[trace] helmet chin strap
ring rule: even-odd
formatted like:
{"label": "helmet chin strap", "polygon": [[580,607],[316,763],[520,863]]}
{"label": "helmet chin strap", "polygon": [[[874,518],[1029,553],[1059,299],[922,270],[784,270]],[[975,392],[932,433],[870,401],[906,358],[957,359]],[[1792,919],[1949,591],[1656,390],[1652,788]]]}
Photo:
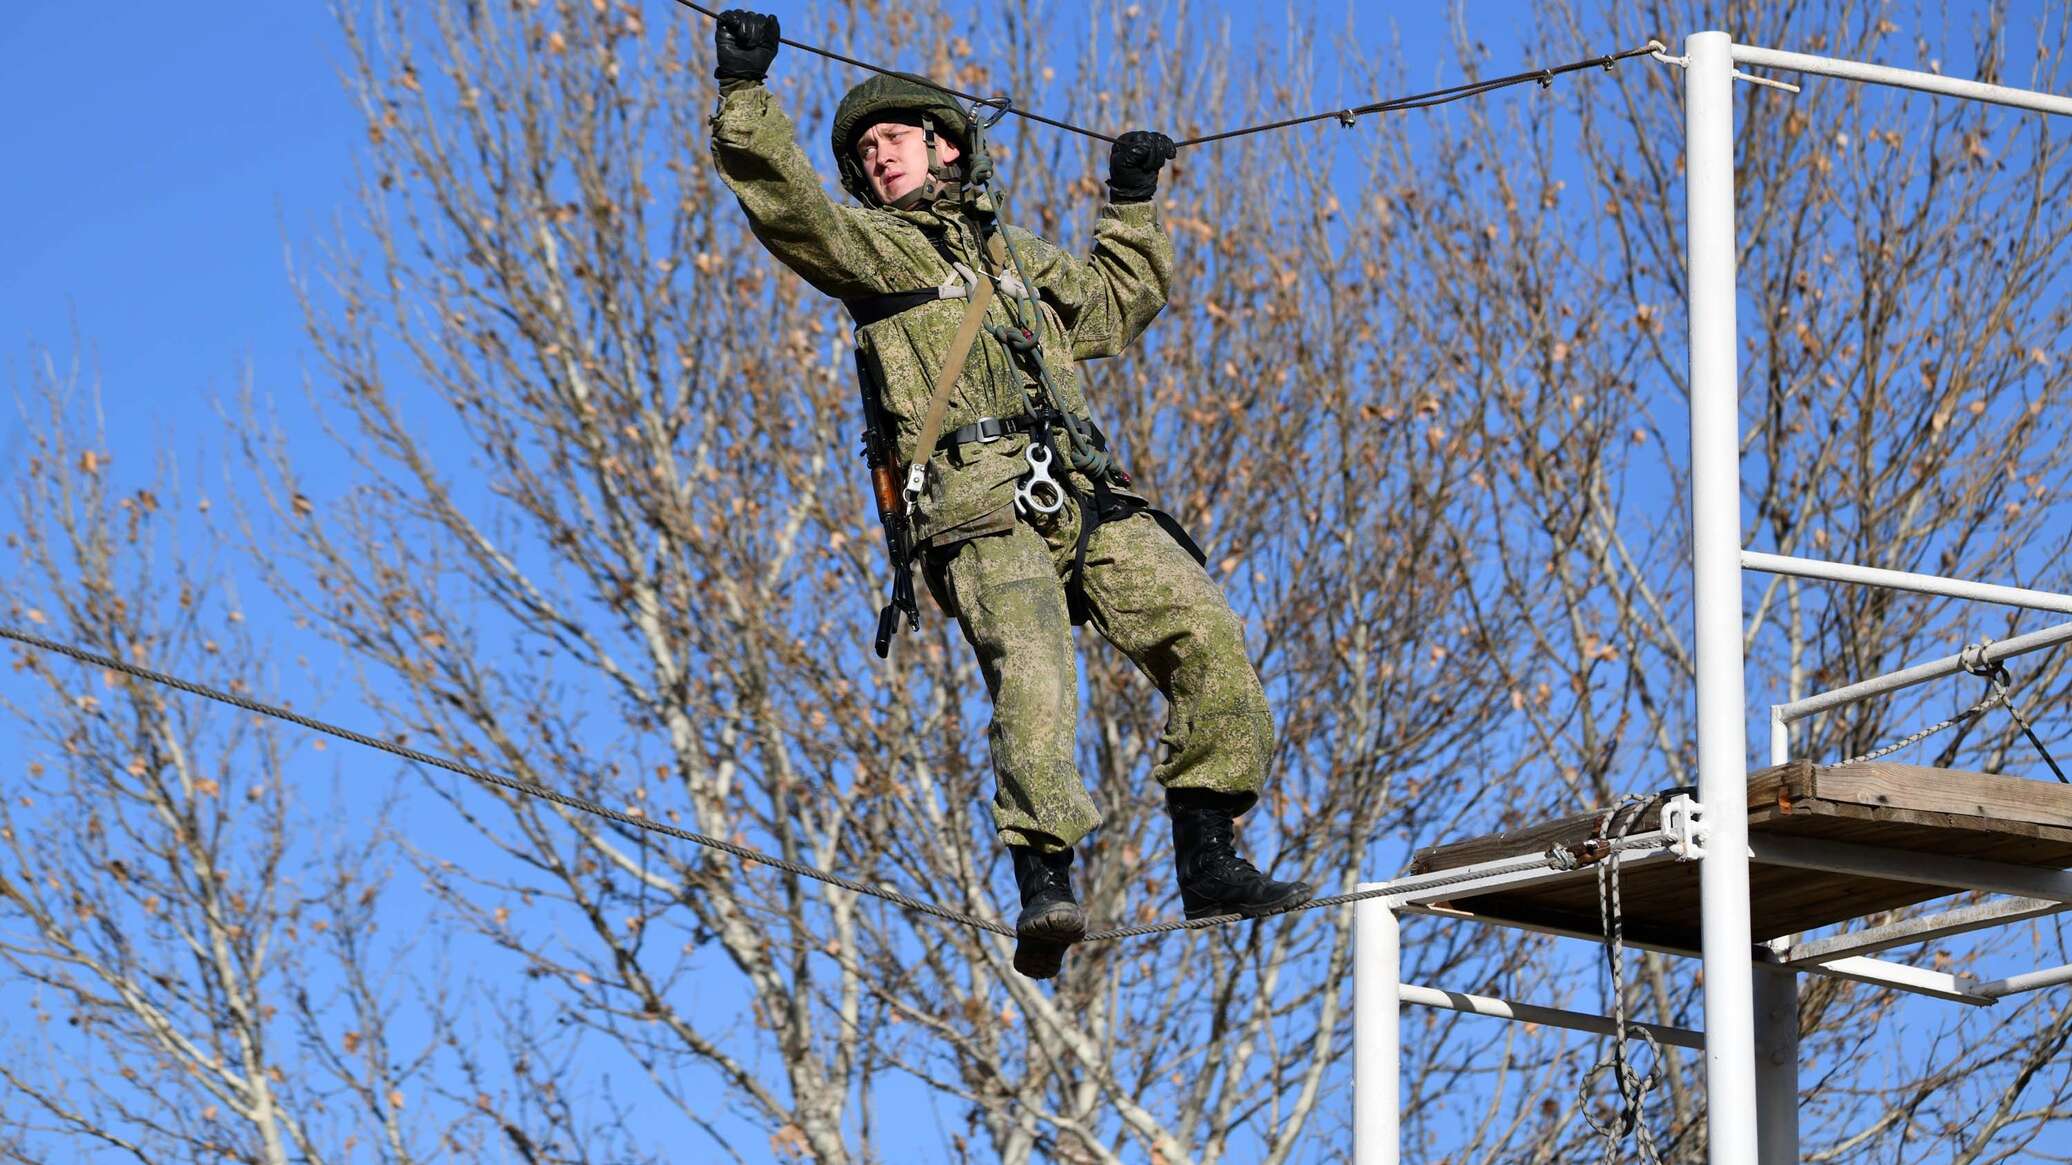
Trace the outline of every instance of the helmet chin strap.
{"label": "helmet chin strap", "polygon": [[908,210],[924,204],[933,202],[958,185],[959,174],[949,164],[942,161],[938,148],[938,136],[933,118],[924,114],[921,119],[928,164],[926,176],[920,185],[887,204],[891,209]]}

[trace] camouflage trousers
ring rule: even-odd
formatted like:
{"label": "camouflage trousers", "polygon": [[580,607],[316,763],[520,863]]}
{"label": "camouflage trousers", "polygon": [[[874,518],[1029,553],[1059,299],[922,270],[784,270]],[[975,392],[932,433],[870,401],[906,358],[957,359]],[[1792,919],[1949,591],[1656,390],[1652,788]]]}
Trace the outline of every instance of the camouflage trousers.
{"label": "camouflage trousers", "polygon": [[[1066,592],[1079,534],[1079,508],[1071,500],[1040,529],[1021,519],[1009,530],[944,546],[930,554],[928,579],[939,600],[956,615],[981,667],[994,708],[988,740],[997,781],[993,817],[1001,841],[1052,852],[1075,844],[1102,821],[1074,762],[1079,678]],[[1150,514],[1142,512],[1098,525],[1089,543],[1082,581],[1089,623],[1137,665],[1169,702],[1154,778],[1163,787],[1255,794],[1263,784],[1274,740],[1274,726],[1263,688],[1245,650],[1242,623],[1204,570]]]}

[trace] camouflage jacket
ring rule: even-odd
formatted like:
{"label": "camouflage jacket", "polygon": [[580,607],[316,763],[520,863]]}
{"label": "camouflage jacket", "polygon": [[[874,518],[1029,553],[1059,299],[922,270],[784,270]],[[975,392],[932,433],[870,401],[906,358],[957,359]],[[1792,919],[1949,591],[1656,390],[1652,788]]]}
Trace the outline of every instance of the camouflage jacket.
{"label": "camouflage jacket", "polygon": [[[837,205],[796,141],[794,126],[765,87],[752,85],[726,92],[712,120],[712,150],[719,173],[740,202],[758,239],[782,262],[822,293],[841,299],[919,290],[942,284],[952,274],[944,252],[975,270],[983,269],[976,230],[951,202],[901,211]],[[1084,261],[1023,230],[1006,228],[1045,314],[1043,358],[1064,408],[1085,417],[1087,411],[1074,361],[1116,354],[1139,335],[1167,303],[1173,251],[1151,203],[1107,204],[1098,213],[1091,253]],[[1025,471],[1024,437],[932,453],[926,488],[913,516],[916,545],[938,545],[1012,526],[1013,481]],[[910,461],[937,374],[969,301],[944,298],[859,328],[857,343],[878,373],[883,407],[895,423],[902,463]],[[982,331],[949,398],[944,433],[989,416],[1012,417],[1027,412],[1026,374],[997,340]],[[1006,308],[996,300],[987,322],[1010,323]]]}

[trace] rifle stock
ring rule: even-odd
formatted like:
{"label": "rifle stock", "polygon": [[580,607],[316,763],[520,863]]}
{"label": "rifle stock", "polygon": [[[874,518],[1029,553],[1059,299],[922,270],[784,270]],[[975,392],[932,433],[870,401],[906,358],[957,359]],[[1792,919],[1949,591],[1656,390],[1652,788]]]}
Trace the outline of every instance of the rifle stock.
{"label": "rifle stock", "polygon": [[869,468],[874,498],[892,572],[889,600],[880,612],[874,643],[877,656],[886,658],[903,614],[911,629],[918,630],[918,606],[911,579],[911,532],[900,487],[902,472],[892,428],[882,408],[876,379],[865,352],[860,347],[854,352],[864,421],[863,454]]}

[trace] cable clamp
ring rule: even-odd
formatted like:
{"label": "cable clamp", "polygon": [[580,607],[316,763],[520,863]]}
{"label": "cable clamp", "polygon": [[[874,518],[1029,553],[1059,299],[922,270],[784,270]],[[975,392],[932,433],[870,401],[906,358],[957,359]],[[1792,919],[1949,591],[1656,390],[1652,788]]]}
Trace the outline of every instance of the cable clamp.
{"label": "cable clamp", "polygon": [[1344,127],[1350,128],[1355,125],[1357,116],[1352,109],[1348,108],[1340,111],[1335,115],[1340,124]]}
{"label": "cable clamp", "polygon": [[1705,857],[1705,834],[1703,826],[1703,806],[1686,794],[1679,793],[1663,802],[1659,826],[1673,838],[1669,848],[1678,861],[1689,861]]}

